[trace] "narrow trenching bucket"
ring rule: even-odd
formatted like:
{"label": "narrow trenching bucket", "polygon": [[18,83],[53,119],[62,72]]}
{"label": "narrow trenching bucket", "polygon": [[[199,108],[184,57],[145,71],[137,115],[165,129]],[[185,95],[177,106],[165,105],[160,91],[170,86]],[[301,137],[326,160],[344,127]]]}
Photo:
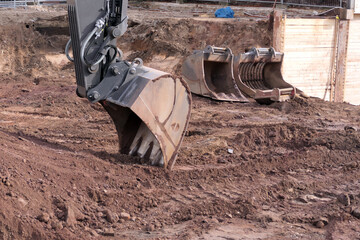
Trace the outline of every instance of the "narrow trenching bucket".
{"label": "narrow trenching bucket", "polygon": [[233,62],[234,56],[229,48],[223,48],[208,46],[202,51],[196,51],[185,60],[182,66],[182,74],[183,78],[188,84],[192,93],[193,93],[217,100],[226,101],[249,102],[240,91],[236,84],[233,73]]}
{"label": "narrow trenching bucket", "polygon": [[189,121],[191,106],[191,95],[186,83],[179,79],[175,79],[167,73],[145,67],[140,67],[136,77],[130,81],[123,83],[118,90],[111,94],[101,103],[113,120],[118,134],[120,151],[122,153],[140,157],[152,165],[162,166],[171,169],[175,162],[177,154]]}
{"label": "narrow trenching bucket", "polygon": [[281,67],[284,55],[283,53],[277,52],[272,48],[252,48],[250,51],[237,55],[234,60],[234,76],[239,89],[248,96],[254,99],[260,103],[269,103],[277,101],[283,101],[294,98],[296,93],[296,89],[284,80],[281,73]]}

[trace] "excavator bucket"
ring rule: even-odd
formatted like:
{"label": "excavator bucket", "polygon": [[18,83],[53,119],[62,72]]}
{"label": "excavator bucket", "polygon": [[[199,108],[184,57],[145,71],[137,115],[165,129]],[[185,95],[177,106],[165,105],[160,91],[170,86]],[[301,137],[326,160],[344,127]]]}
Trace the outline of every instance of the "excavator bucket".
{"label": "excavator bucket", "polygon": [[[121,153],[140,157],[142,161],[154,165],[169,168],[173,166],[190,118],[191,102],[191,95],[186,83],[180,79],[176,79],[167,73],[143,66],[142,59],[136,59],[132,62],[123,60],[121,51],[116,46],[118,38],[124,34],[127,28],[127,16],[128,0],[68,0],[68,10],[71,39],[66,46],[65,52],[69,60],[74,61],[77,85],[77,93],[79,97],[87,98],[91,103],[100,103],[110,115],[115,125],[118,134],[120,150]],[[73,59],[69,54],[70,45],[73,50]]]}
{"label": "excavator bucket", "polygon": [[179,79],[175,79],[169,74],[149,68],[142,67],[145,72],[140,74],[134,79],[121,85],[118,90],[111,94],[101,103],[113,120],[118,134],[120,151],[121,153],[139,157],[149,164],[166,167],[171,169],[175,162],[176,156],[189,121],[191,106],[191,100],[190,93],[185,83]]}
{"label": "excavator bucket", "polygon": [[237,85],[241,91],[245,93],[248,96],[255,99],[259,103],[267,104],[278,101],[283,101],[294,98],[296,93],[296,89],[284,80],[281,73],[281,67],[284,54],[276,51],[272,48],[252,48],[250,51],[237,55],[234,60],[234,74]]}
{"label": "excavator bucket", "polygon": [[185,60],[182,66],[182,74],[183,78],[188,84],[191,90],[191,92],[196,94],[211,98],[216,100],[225,101],[248,102],[248,101],[239,90],[234,79],[233,72],[233,62],[234,56],[229,48],[223,48],[208,46],[202,51],[196,51]]}

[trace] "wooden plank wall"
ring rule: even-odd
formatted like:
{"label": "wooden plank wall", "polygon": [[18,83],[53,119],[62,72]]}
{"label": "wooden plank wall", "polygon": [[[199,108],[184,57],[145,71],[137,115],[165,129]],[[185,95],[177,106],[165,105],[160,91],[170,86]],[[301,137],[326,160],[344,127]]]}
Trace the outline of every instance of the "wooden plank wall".
{"label": "wooden plank wall", "polygon": [[355,13],[360,13],[360,0],[355,0],[355,10],[354,8]]}
{"label": "wooden plank wall", "polygon": [[334,66],[336,51],[336,35],[337,27],[335,19],[285,19],[283,33],[283,43],[281,51],[285,53],[282,72],[285,80],[303,91],[308,95],[318,97],[326,100],[330,100],[330,85],[334,75]]}
{"label": "wooden plank wall", "polygon": [[344,100],[353,104],[360,104],[360,15],[354,15],[354,19],[350,20],[347,52],[346,78],[345,79],[345,89]]}

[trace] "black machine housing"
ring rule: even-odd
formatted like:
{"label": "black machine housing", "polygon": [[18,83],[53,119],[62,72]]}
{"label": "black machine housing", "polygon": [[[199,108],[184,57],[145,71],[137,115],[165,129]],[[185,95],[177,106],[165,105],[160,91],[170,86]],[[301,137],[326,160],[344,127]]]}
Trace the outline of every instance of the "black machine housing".
{"label": "black machine housing", "polygon": [[80,97],[88,97],[88,90],[98,85],[102,80],[106,74],[111,63],[116,61],[118,50],[116,46],[116,39],[124,34],[127,28],[127,14],[128,0],[68,0],[68,8],[69,22],[71,37],[71,44],[73,51],[77,85],[77,92]]}

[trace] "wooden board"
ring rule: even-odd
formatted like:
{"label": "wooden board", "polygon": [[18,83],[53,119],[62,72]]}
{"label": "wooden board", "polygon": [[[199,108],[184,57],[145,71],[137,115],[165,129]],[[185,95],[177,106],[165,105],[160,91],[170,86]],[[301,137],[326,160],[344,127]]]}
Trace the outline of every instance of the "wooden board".
{"label": "wooden board", "polygon": [[336,19],[286,19],[284,26],[284,53],[285,53],[282,72],[285,80],[296,87],[302,90],[308,95],[318,97],[323,99],[330,100],[330,91],[325,90],[329,87],[333,74],[335,49],[336,43]]}
{"label": "wooden board", "polygon": [[283,12],[282,10],[274,9],[273,15],[272,15],[274,23],[273,24],[273,42],[272,46],[278,51],[283,51],[283,25],[284,21],[283,20]]}
{"label": "wooden board", "polygon": [[354,11],[356,14],[360,14],[360,0],[355,0],[355,7]]}
{"label": "wooden board", "polygon": [[354,19],[350,20],[347,52],[346,78],[345,83],[345,93],[344,100],[353,104],[360,104],[360,15],[355,15]]}
{"label": "wooden board", "polygon": [[347,51],[349,27],[349,20],[341,20],[340,19],[339,24],[337,39],[337,46],[336,63],[335,76],[334,97],[334,101],[337,102],[344,102],[345,86],[347,58]]}

